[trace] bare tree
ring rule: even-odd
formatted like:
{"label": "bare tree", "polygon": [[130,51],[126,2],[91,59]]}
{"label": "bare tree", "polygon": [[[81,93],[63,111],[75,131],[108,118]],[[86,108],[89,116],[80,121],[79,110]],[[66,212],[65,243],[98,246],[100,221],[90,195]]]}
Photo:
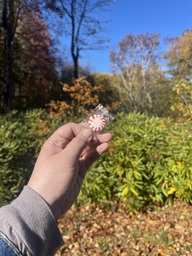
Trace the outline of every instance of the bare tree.
{"label": "bare tree", "polygon": [[[46,0],[45,8],[50,10],[56,13],[62,19],[64,26],[64,32],[66,36],[70,36],[70,52],[72,57],[74,68],[74,78],[79,78],[79,62],[80,54],[82,50],[94,49],[95,50],[99,48],[105,41],[100,35],[103,30],[104,19],[99,18],[99,14],[101,14],[101,11],[104,11],[106,6],[116,1],[112,0],[67,0],[69,1],[62,0],[56,1],[50,0]],[[92,39],[92,41],[89,40]]]}
{"label": "bare tree", "polygon": [[142,112],[147,109],[150,113],[154,107],[155,102],[157,98],[155,95],[158,77],[163,75],[162,70],[158,64],[157,59],[158,58],[159,34],[146,34],[139,34],[137,35],[129,34],[123,38],[123,39],[118,45],[115,51],[111,51],[111,60],[113,64],[114,72],[118,74],[121,79],[119,83],[116,83],[116,87],[118,88],[120,95],[122,101],[127,109],[132,110],[138,112]]}

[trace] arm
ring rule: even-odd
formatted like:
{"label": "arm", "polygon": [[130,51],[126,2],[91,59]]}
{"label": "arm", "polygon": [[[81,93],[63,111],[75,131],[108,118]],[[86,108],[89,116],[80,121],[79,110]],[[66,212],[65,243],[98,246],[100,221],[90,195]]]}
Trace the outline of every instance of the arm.
{"label": "arm", "polygon": [[[56,226],[56,221],[72,206],[78,195],[87,171],[93,162],[108,149],[108,143],[112,137],[110,133],[99,135],[96,140],[92,140],[92,133],[90,129],[87,129],[81,124],[70,123],[59,128],[44,144],[39,155],[30,179],[28,185],[17,199],[11,205],[3,207],[0,211],[0,216],[3,217],[3,223],[7,222],[10,228],[14,230],[14,235],[18,241],[14,242],[21,251],[27,251],[33,255],[49,255],[61,245],[61,237]],[[40,247],[42,253],[34,254],[35,246],[29,244],[32,242],[29,239],[23,243],[24,239],[30,230],[34,233],[37,239],[39,238]],[[19,199],[21,204],[25,201],[25,207],[27,210],[27,216],[23,216],[21,208],[17,208]],[[5,211],[10,213],[14,219],[14,222],[9,223],[9,218],[6,219],[6,213],[2,214],[2,209],[4,209],[7,207]],[[54,245],[53,248],[48,248],[50,245],[50,239]],[[28,219],[31,214],[32,216],[29,226]],[[37,236],[40,231],[45,235],[42,236]],[[25,224],[22,228],[20,224],[23,220]],[[17,209],[16,213],[13,210],[13,204]],[[49,253],[43,254],[46,247]],[[48,233],[51,233],[51,237],[46,238]],[[42,224],[37,231],[37,229],[41,221]],[[35,199],[33,200],[27,200],[28,197]],[[25,230],[26,226],[30,227],[27,231]],[[36,209],[42,209],[36,213]],[[19,235],[17,233],[19,227],[20,229]],[[2,231],[2,223],[0,228]],[[51,222],[47,223],[46,220]],[[24,249],[21,248],[23,245]]]}

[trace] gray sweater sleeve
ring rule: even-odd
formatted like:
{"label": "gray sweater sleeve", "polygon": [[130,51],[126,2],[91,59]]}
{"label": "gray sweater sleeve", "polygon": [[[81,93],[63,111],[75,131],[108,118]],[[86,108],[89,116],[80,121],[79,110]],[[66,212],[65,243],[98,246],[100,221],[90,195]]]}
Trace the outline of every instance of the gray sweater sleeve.
{"label": "gray sweater sleeve", "polygon": [[13,201],[10,205],[4,206],[0,208],[0,229],[16,246],[20,250],[23,255],[32,256],[45,256],[54,255],[58,249],[63,243],[62,237],[58,228],[57,224],[51,211],[46,202],[34,191],[29,187],[25,186],[18,198]]}

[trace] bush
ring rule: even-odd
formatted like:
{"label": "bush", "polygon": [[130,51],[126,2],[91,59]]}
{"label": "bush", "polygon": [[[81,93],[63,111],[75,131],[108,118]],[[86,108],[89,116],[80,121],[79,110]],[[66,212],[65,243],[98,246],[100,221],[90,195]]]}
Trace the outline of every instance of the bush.
{"label": "bush", "polygon": [[102,157],[98,162],[94,164],[88,174],[79,197],[78,203],[102,202],[106,200],[115,200],[118,202],[122,200],[126,203],[130,210],[136,211],[148,204],[153,203],[164,204],[172,201],[175,197],[180,198],[187,202],[192,203],[192,154],[191,150],[192,146],[192,134],[190,124],[174,124],[169,121],[155,118],[150,118],[144,115],[138,114],[131,114],[127,115],[121,114],[116,118],[116,122],[109,127],[113,134],[114,138],[110,146],[109,152]]}
{"label": "bush", "polygon": [[[109,151],[100,158],[91,168],[84,182],[77,204],[82,204],[94,202],[98,203],[106,201],[124,202],[131,211],[136,211],[151,203],[156,203],[160,204],[169,203],[175,198],[179,198],[189,203],[192,203],[192,187],[191,183],[192,177],[192,132],[190,123],[173,123],[167,119],[150,118],[144,115],[131,113],[130,115],[120,114],[116,117],[116,121],[108,128],[113,134],[114,138],[110,145]],[[60,121],[52,119],[49,114],[42,110],[34,110],[23,113],[13,112],[9,114],[0,116],[0,175],[1,179],[0,188],[0,205],[8,203],[15,198],[26,183],[30,175],[38,153],[42,144],[57,127],[61,125]]]}
{"label": "bush", "polygon": [[63,121],[62,120],[67,118],[72,120],[81,121],[84,119],[85,115],[89,112],[91,107],[92,108],[94,107],[99,103],[99,99],[96,93],[96,91],[100,88],[96,86],[94,88],[89,82],[84,79],[86,78],[81,77],[81,78],[74,80],[74,85],[72,85],[64,84],[63,89],[64,93],[65,93],[68,100],[64,101],[53,101],[49,104],[48,109],[48,110],[50,114],[53,118]]}
{"label": "bush", "polygon": [[0,175],[1,179],[0,186],[0,206],[10,202],[12,200],[18,195],[22,188],[26,183],[31,173],[36,158],[42,144],[46,139],[54,130],[59,124],[56,121],[52,120],[46,112],[42,110],[34,110],[21,113],[14,111],[8,114],[0,116]]}

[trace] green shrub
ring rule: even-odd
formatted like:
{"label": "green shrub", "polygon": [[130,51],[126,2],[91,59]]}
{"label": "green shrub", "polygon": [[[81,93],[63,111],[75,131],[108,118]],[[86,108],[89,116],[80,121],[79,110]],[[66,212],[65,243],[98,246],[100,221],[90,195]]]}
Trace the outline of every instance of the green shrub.
{"label": "green shrub", "polygon": [[34,110],[21,113],[14,111],[8,114],[0,116],[0,205],[3,205],[9,202],[16,197],[22,188],[26,183],[31,173],[36,158],[42,144],[46,139],[54,130],[59,125],[56,121],[52,120],[46,112],[42,110]]}
{"label": "green shrub", "polygon": [[122,115],[117,116],[116,121],[108,129],[112,131],[114,138],[110,145],[110,151],[103,156],[98,162],[94,164],[88,174],[78,200],[79,203],[86,203],[95,201],[100,202],[107,200],[125,201],[130,210],[135,211],[151,203],[157,202],[161,204],[171,202],[173,198],[177,197],[192,204],[192,154],[191,150],[192,146],[192,134],[190,124],[174,124],[167,120],[152,118],[139,114]]}
{"label": "green shrub", "polygon": [[[111,201],[124,202],[131,211],[136,211],[148,204],[157,202],[162,204],[170,202],[176,197],[192,204],[192,187],[191,183],[192,177],[192,133],[190,123],[176,124],[166,120],[154,118],[150,118],[144,115],[134,113],[127,115],[121,114],[116,117],[116,121],[109,126],[108,130],[112,131],[114,138],[110,145],[109,152],[103,155],[91,168],[86,178],[77,203],[83,203]],[[49,114],[42,110],[35,110],[22,113],[14,112],[0,116],[0,205],[7,203],[16,197],[28,179],[30,175],[38,153],[42,144],[61,123],[51,118]]]}

